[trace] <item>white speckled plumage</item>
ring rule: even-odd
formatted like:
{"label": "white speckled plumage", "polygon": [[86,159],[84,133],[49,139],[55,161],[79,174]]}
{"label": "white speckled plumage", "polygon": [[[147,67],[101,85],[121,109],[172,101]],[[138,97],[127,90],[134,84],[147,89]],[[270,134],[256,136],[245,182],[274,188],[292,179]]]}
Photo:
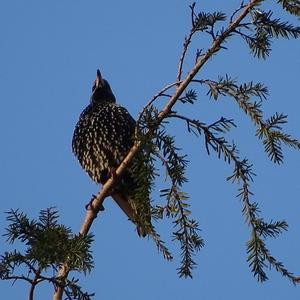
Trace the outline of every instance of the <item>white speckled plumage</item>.
{"label": "white speckled plumage", "polygon": [[81,114],[75,129],[72,144],[73,151],[84,170],[88,173],[92,180],[98,183],[104,183],[109,168],[117,167],[129,151],[133,144],[133,137],[135,126],[134,120],[126,109],[112,102],[101,101],[100,103],[92,103],[87,106]]}

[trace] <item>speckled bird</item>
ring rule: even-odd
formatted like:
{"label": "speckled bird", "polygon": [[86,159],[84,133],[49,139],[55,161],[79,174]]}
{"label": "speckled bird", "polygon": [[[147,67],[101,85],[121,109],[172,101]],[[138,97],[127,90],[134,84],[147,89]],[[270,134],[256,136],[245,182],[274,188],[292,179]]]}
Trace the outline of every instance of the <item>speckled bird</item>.
{"label": "speckled bird", "polygon": [[[116,99],[107,80],[103,79],[99,70],[97,70],[96,79],[92,88],[92,94],[89,105],[83,111],[75,128],[72,143],[72,148],[74,153],[83,169],[87,172],[91,179],[97,183],[104,184],[114,173],[116,169],[128,153],[133,145],[133,139],[136,122],[125,108],[115,103]],[[138,224],[137,218],[131,205],[130,197],[133,196],[132,192],[136,187],[135,179],[129,166],[118,181],[113,190],[111,196],[134,223]],[[145,231],[142,226],[137,225],[137,230],[139,235],[145,236]]]}

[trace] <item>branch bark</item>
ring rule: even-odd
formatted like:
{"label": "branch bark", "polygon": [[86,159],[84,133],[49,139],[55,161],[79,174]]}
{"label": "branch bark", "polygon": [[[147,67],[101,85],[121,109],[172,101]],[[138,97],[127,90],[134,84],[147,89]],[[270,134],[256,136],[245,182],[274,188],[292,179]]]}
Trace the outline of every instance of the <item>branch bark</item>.
{"label": "branch bark", "polygon": [[40,268],[36,271],[34,279],[32,280],[31,287],[29,293],[29,298],[27,299],[32,300],[34,299],[34,292],[35,288],[39,281],[40,277],[41,270]]}

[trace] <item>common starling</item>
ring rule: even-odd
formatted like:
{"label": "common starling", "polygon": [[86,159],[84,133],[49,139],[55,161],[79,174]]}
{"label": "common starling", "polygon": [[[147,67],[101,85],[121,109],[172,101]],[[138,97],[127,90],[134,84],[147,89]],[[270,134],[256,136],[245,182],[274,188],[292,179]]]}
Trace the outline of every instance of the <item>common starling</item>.
{"label": "common starling", "polygon": [[[116,99],[107,80],[103,79],[99,70],[97,70],[96,79],[92,88],[92,94],[89,105],[83,111],[75,128],[72,143],[72,149],[80,164],[94,182],[104,184],[114,173],[116,169],[128,153],[134,143],[133,139],[134,135],[136,122],[125,108],[115,103]],[[132,163],[125,171],[118,180],[111,193],[111,196],[132,221],[137,225],[137,231],[139,235],[145,236],[150,224],[150,205],[149,196],[145,199],[148,212],[146,217],[141,218],[148,224],[141,224],[141,220],[138,215],[138,211],[133,209],[132,202],[137,185],[135,178],[136,174],[133,173]]]}

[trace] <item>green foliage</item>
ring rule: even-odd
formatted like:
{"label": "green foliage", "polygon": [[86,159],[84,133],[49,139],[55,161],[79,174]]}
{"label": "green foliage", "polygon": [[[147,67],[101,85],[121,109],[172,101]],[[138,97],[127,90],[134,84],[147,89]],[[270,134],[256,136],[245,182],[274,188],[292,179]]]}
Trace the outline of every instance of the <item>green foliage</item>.
{"label": "green foliage", "polygon": [[293,138],[288,134],[282,133],[282,125],[287,123],[287,116],[282,114],[274,113],[276,114],[272,116],[264,122],[261,122],[260,126],[257,130],[256,134],[259,138],[263,140],[263,143],[265,147],[265,150],[272,161],[279,164],[283,162],[282,143],[295,149],[300,149],[300,145],[299,141]]}
{"label": "green foliage", "polygon": [[[152,154],[153,150],[153,145],[149,139],[143,138],[144,143],[140,152],[134,160],[131,166],[133,173],[138,175],[135,178],[135,183],[136,187],[133,192],[133,196],[130,200],[131,205],[135,213],[135,221],[140,229],[142,234],[147,234],[152,237],[153,241],[155,242],[158,249],[163,255],[165,259],[172,260],[173,258],[167,247],[164,244],[159,235],[156,231],[151,221],[151,216],[153,209],[151,205],[151,201],[150,196],[152,191],[154,187],[155,176],[158,175],[156,171],[155,165],[155,160]],[[138,135],[141,137],[141,134]]]}
{"label": "green foliage", "polygon": [[[297,278],[284,269],[283,264],[270,255],[269,251],[265,246],[265,240],[269,237],[275,237],[287,229],[286,221],[265,222],[260,216],[257,203],[251,201],[252,194],[250,187],[255,175],[250,164],[246,158],[241,159],[235,143],[229,143],[226,139],[225,135],[231,128],[236,126],[233,120],[222,117],[214,123],[207,125],[203,122],[184,116],[172,111],[160,130],[156,129],[151,137],[157,147],[152,147],[152,154],[159,158],[166,171],[166,176],[171,180],[171,187],[162,190],[161,196],[166,199],[166,205],[156,205],[153,215],[157,218],[172,217],[175,228],[173,239],[180,242],[182,260],[178,272],[180,276],[192,277],[192,270],[196,264],[192,256],[204,246],[204,240],[198,235],[199,229],[198,223],[190,217],[191,213],[188,202],[188,196],[180,189],[187,180],[185,173],[188,162],[186,156],[179,154],[180,149],[175,146],[175,137],[167,134],[165,126],[173,117],[185,121],[188,132],[204,137],[205,147],[208,154],[215,152],[219,158],[223,158],[226,163],[233,164],[233,173],[226,179],[239,185],[237,197],[241,199],[243,206],[242,210],[247,222],[252,229],[252,237],[247,244],[248,260],[252,271],[259,281],[263,281],[267,279],[265,271],[266,263],[272,261],[271,266],[293,281],[297,282]],[[227,75],[223,77],[219,77],[217,81],[209,80],[195,80],[195,82],[209,87],[208,95],[215,100],[219,100],[220,96],[232,98],[240,108],[250,119],[257,128],[256,134],[263,142],[266,152],[272,161],[280,164],[283,160],[281,144],[283,143],[296,149],[300,149],[300,145],[298,141],[282,131],[282,125],[286,123],[286,115],[276,113],[265,121],[263,117],[262,104],[268,95],[268,90],[263,84],[250,82],[241,85]],[[178,101],[185,104],[194,104],[198,98],[195,91],[191,89]],[[154,128],[152,119],[154,115],[158,116],[158,111],[151,105],[148,112],[149,122],[148,128]],[[146,120],[144,126],[144,132],[148,132]]]}
{"label": "green foliage", "polygon": [[95,294],[93,293],[89,294],[89,293],[82,291],[82,289],[79,285],[78,282],[80,281],[77,279],[73,278],[71,279],[65,279],[64,288],[64,290],[67,296],[67,299],[90,300]]}
{"label": "green foliage", "polygon": [[[256,124],[260,122],[262,118],[261,102],[267,97],[268,93],[267,88],[260,83],[255,84],[252,82],[243,84],[238,86],[235,80],[231,79],[227,74],[225,77],[219,77],[218,81],[206,80],[202,82],[207,84],[209,88],[208,95],[215,100],[219,100],[218,99],[220,95],[233,97],[236,101],[240,108],[250,117],[252,121]],[[251,97],[258,97],[259,101],[252,102]]]}
{"label": "green foliage", "polygon": [[172,218],[175,231],[173,234],[173,240],[178,240],[181,248],[181,264],[178,270],[180,277],[192,277],[192,270],[196,264],[193,258],[194,253],[204,246],[204,240],[198,235],[199,229],[198,222],[190,218],[191,212],[189,209],[188,198],[187,193],[180,191],[180,187],[188,180],[185,176],[185,172],[188,161],[186,159],[186,155],[181,155],[178,153],[180,149],[176,147],[174,138],[166,133],[165,130],[157,131],[156,140],[157,150],[156,155],[161,161],[166,171],[166,176],[170,179],[171,183],[170,188],[161,190],[161,196],[166,199],[166,206],[159,206],[155,209],[158,211],[161,218],[165,215]]}
{"label": "green foliage", "polygon": [[[264,11],[253,9],[251,15],[251,21],[247,23],[243,23],[239,25],[235,31],[237,33],[245,40],[254,56],[260,58],[266,59],[267,56],[269,56],[271,49],[271,40],[275,38],[298,38],[300,34],[300,27],[296,27],[286,21],[282,21],[278,18],[272,18],[274,12],[270,11]],[[251,33],[254,31],[254,34]]]}
{"label": "green foliage", "polygon": [[164,207],[158,207],[165,212],[166,216],[174,219],[173,222],[175,230],[173,234],[173,240],[179,241],[181,249],[181,263],[178,269],[178,273],[180,277],[192,277],[192,271],[196,265],[196,263],[193,258],[194,254],[201,249],[204,245],[204,240],[198,235],[199,229],[199,225],[197,221],[190,218],[191,212],[189,208],[188,200],[189,198],[186,193],[178,191],[176,185],[172,185],[172,187],[168,189],[161,190],[161,197],[165,197],[167,201],[167,205]]}
{"label": "green foliage", "polygon": [[[73,298],[69,297],[68,299],[90,299],[86,293],[82,292],[76,281],[72,281],[72,286],[67,282],[61,282],[59,278],[55,278],[46,274],[55,272],[63,265],[67,262],[70,269],[76,271],[85,273],[90,272],[93,267],[93,262],[90,247],[94,237],[90,234],[85,236],[78,234],[72,234],[70,229],[58,223],[58,213],[52,208],[41,211],[38,220],[30,220],[25,213],[16,210],[12,210],[7,213],[7,220],[9,224],[4,235],[11,244],[19,241],[25,245],[24,253],[14,250],[10,252],[6,252],[1,258],[0,265],[0,278],[3,280],[24,280],[31,284],[31,288],[43,281],[47,281],[56,285],[63,285],[66,289],[77,290],[77,298]],[[23,273],[17,274],[21,266],[28,270],[27,275],[23,275]]]}
{"label": "green foliage", "polygon": [[136,160],[135,158],[131,166],[133,174],[138,174],[134,179],[135,183],[135,188],[133,192],[133,196],[131,200],[131,205],[135,212],[135,219],[136,223],[143,227],[145,233],[150,232],[152,227],[150,220],[151,220],[151,210],[150,195],[154,186],[154,178],[155,170],[152,157],[149,154],[149,152],[144,150],[140,152]]}
{"label": "green foliage", "polygon": [[298,0],[278,0],[277,3],[280,3],[286,11],[294,15],[299,16],[300,16],[300,1]]}
{"label": "green foliage", "polygon": [[[252,271],[259,281],[263,282],[269,279],[265,271],[267,267],[273,268],[283,276],[288,278],[290,280],[295,284],[298,283],[300,278],[296,276],[285,268],[282,262],[278,261],[273,257],[271,256],[270,252],[266,247],[264,240],[257,234],[257,230],[252,230],[252,238],[248,241],[247,246],[247,250],[248,256],[247,260]],[[263,229],[264,234],[272,237],[276,236],[284,230],[287,230],[287,223],[284,221],[279,222],[267,224],[263,222],[264,230]]]}
{"label": "green foliage", "polygon": [[182,186],[183,182],[187,182],[187,178],[184,176],[186,167],[188,162],[186,159],[186,155],[179,154],[180,149],[175,146],[175,138],[167,134],[165,130],[157,131],[155,139],[155,145],[157,146],[157,150],[155,154],[160,158],[167,171],[166,175],[170,177],[174,185]]}
{"label": "green foliage", "polygon": [[210,28],[214,28],[213,27],[217,22],[226,20],[226,14],[222,12],[216,12],[210,13],[200,12],[196,17],[193,23],[194,27],[196,31],[204,31]]}
{"label": "green foliage", "polygon": [[[247,245],[248,261],[253,273],[261,282],[268,279],[265,270],[268,264],[294,283],[299,282],[299,278],[295,276],[285,268],[283,264],[272,257],[265,244],[265,240],[269,237],[276,237],[288,228],[286,221],[271,221],[267,223],[260,217],[257,203],[251,202],[250,198],[253,194],[250,190],[250,185],[255,175],[247,159],[240,159],[238,153],[235,143],[230,144],[224,136],[218,136],[227,132],[232,128],[236,126],[232,119],[221,118],[217,121],[207,126],[205,123],[172,113],[170,117],[186,120],[188,131],[199,135],[204,134],[206,150],[209,155],[212,149],[216,153],[220,159],[222,156],[225,162],[234,164],[234,169],[232,174],[226,180],[236,182],[242,186],[238,190],[237,197],[241,199],[243,206],[242,210],[247,222],[252,228],[252,236]],[[220,95],[233,97],[242,110],[249,116],[253,123],[262,128],[257,134],[261,140],[265,137],[263,144],[267,144],[266,140],[276,145],[272,147],[266,145],[265,150],[273,161],[278,163],[282,162],[283,158],[280,142],[284,140],[286,145],[300,149],[300,145],[298,141],[281,132],[281,124],[286,123],[286,116],[282,114],[277,113],[269,119],[264,122],[262,118],[261,102],[250,102],[251,96],[257,97],[262,101],[268,95],[268,91],[263,85],[250,83],[238,86],[235,82],[227,76],[224,78],[220,77],[217,82],[209,80],[201,81],[209,86],[208,95],[216,100]],[[185,245],[189,245],[186,241]]]}
{"label": "green foliage", "polygon": [[[184,176],[187,163],[186,156],[179,154],[180,149],[176,147],[174,137],[168,135],[164,129],[158,130],[158,125],[153,122],[153,115],[157,115],[157,109],[149,105],[149,109],[145,110],[140,119],[137,139],[143,142],[143,149],[144,153],[142,163],[136,166],[140,171],[137,179],[140,184],[148,187],[152,186],[155,179],[154,175],[159,176],[159,174],[154,167],[155,157],[160,160],[165,170],[166,177],[170,179],[171,183],[171,188],[163,190],[161,196],[166,198],[167,204],[163,206],[158,205],[152,208],[152,215],[155,220],[161,219],[165,216],[172,218],[175,230],[173,238],[179,241],[181,246],[182,258],[181,264],[178,270],[180,276],[191,277],[192,275],[191,271],[195,265],[193,258],[194,252],[199,250],[203,245],[203,241],[198,235],[198,223],[189,217],[190,213],[188,209],[187,197],[185,193],[179,191],[180,186],[188,180]],[[156,243],[158,248],[168,260],[172,259],[171,255],[152,226],[148,232]],[[194,91],[188,91],[182,99],[182,103],[192,103],[196,99],[196,95]],[[138,198],[142,200],[142,192]],[[143,170],[146,165],[147,168]]]}
{"label": "green foliage", "polygon": [[181,102],[185,104],[186,103],[194,104],[197,99],[197,94],[195,90],[191,89],[187,91],[186,91],[184,96],[178,99]]}
{"label": "green foliage", "polygon": [[[208,96],[218,101],[220,95],[225,96],[229,96],[234,99],[244,113],[249,116],[251,120],[256,127],[256,135],[262,140],[266,152],[272,161],[279,164],[283,162],[282,143],[295,149],[300,149],[300,144],[298,141],[282,131],[282,125],[287,123],[287,116],[282,114],[276,113],[268,119],[264,120],[263,118],[262,105],[262,101],[265,100],[268,95],[268,89],[260,83],[255,84],[252,82],[243,84],[239,86],[236,82],[227,75],[224,77],[220,77],[217,81],[205,80],[200,82],[209,86]],[[255,102],[251,99],[256,96],[259,100]]]}
{"label": "green foliage", "polygon": [[275,19],[272,19],[273,12],[272,11],[264,12],[256,10],[257,11],[254,11],[252,16],[253,18],[253,23],[256,28],[256,30],[267,35],[272,38],[278,38],[282,37],[287,39],[290,37],[294,38],[298,38],[300,34],[300,27],[295,27],[291,24],[288,22],[282,22],[279,18]]}
{"label": "green foliage", "polygon": [[[205,138],[205,143],[208,154],[212,151],[216,152],[219,158],[223,158],[225,162],[234,164],[234,169],[232,174],[226,180],[236,182],[239,186],[237,197],[241,199],[243,206],[242,210],[247,222],[252,229],[252,236],[247,245],[248,261],[252,271],[259,281],[264,281],[268,279],[265,270],[267,263],[289,279],[294,283],[298,282],[299,278],[295,276],[285,268],[283,264],[272,257],[265,245],[265,240],[269,237],[276,237],[288,228],[286,221],[271,221],[267,223],[260,216],[257,203],[250,201],[253,194],[250,190],[250,185],[255,175],[252,170],[252,166],[247,159],[240,159],[236,145],[228,143],[224,136],[218,136],[225,133],[235,126],[232,120],[228,120],[223,118],[208,126],[197,120],[192,120],[186,117],[178,115],[173,113],[170,117],[174,117],[184,120],[189,124],[188,127],[197,129],[199,135],[203,134]],[[187,241],[183,245],[189,245]],[[199,244],[203,247],[203,241]],[[276,123],[274,118],[272,123]]]}
{"label": "green foliage", "polygon": [[269,56],[271,49],[271,44],[270,39],[267,34],[262,31],[258,31],[252,36],[246,36],[245,34],[244,38],[255,58],[256,57],[265,59]]}
{"label": "green foliage", "polygon": [[[162,166],[165,170],[166,179],[170,179],[171,184],[170,188],[161,190],[161,197],[166,198],[166,205],[157,205],[151,209],[153,218],[157,220],[162,219],[166,216],[172,219],[175,230],[172,238],[179,241],[181,249],[181,264],[178,270],[179,276],[192,277],[192,270],[196,264],[193,258],[194,253],[200,249],[203,245],[203,240],[198,234],[199,229],[196,221],[190,218],[190,214],[187,194],[180,191],[180,187],[187,181],[185,174],[187,164],[186,155],[180,155],[180,150],[175,144],[175,139],[167,133],[164,127],[167,122],[166,120],[161,124],[153,122],[153,117],[156,121],[158,117],[158,110],[150,104],[143,112],[139,120],[139,127],[137,131],[137,140],[142,141],[144,154],[143,164],[148,167],[145,173],[140,171],[137,180],[142,184],[148,177],[148,183],[144,182],[147,187],[152,186],[155,179],[152,175],[159,176],[159,172],[154,168],[155,158],[161,161]],[[152,226],[151,235],[156,243],[158,248],[167,260],[173,258]],[[189,89],[180,100],[183,103],[194,103],[197,97],[195,91]],[[143,170],[143,166],[139,165],[138,168]]]}

